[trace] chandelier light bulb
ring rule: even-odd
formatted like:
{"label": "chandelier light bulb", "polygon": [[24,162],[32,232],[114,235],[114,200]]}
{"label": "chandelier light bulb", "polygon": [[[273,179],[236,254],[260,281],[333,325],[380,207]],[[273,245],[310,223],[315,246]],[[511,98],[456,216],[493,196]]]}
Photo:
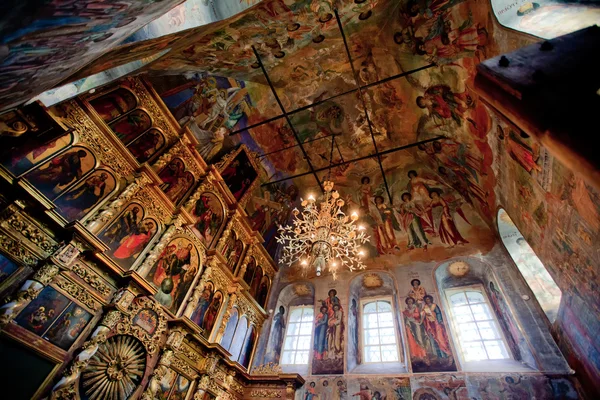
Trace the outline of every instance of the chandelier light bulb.
{"label": "chandelier light bulb", "polygon": [[308,261],[306,259],[302,259],[301,264],[302,266],[306,266],[308,265]]}
{"label": "chandelier light bulb", "polygon": [[354,212],[352,212],[351,216],[351,220],[354,221],[356,221],[358,218],[358,214],[355,210]]}
{"label": "chandelier light bulb", "polygon": [[364,231],[366,229],[363,225],[359,225],[358,228],[359,231]]}
{"label": "chandelier light bulb", "polygon": [[366,254],[365,253],[363,250],[360,250],[358,253],[359,256],[362,257]]}
{"label": "chandelier light bulb", "polygon": [[313,194],[311,194],[308,196],[308,200],[311,202],[314,202],[315,200],[315,198]]}

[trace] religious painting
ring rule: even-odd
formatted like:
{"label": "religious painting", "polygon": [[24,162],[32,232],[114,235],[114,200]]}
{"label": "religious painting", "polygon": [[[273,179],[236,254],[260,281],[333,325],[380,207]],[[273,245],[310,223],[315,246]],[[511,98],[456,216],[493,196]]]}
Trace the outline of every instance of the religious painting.
{"label": "religious painting", "polygon": [[116,182],[114,175],[110,172],[106,170],[98,169],[88,176],[82,181],[58,197],[54,202],[58,209],[60,214],[70,221],[80,219],[87,214],[105,198],[111,194],[115,188]]}
{"label": "religious painting", "polygon": [[92,318],[92,315],[74,303],[72,303],[52,326],[43,336],[43,338],[63,349],[67,351],[76,340]]}
{"label": "religious painting", "polygon": [[230,345],[229,351],[231,355],[230,359],[234,361],[238,361],[245,342],[246,335],[249,329],[248,320],[247,316],[242,316],[239,321],[236,327],[231,346]]}
{"label": "religious painting", "polygon": [[269,340],[265,354],[264,363],[274,363],[279,364],[279,361],[281,353],[286,325],[287,316],[285,307],[281,304],[273,317],[270,334],[269,335]]}
{"label": "religious painting", "polygon": [[[486,397],[482,397],[478,392],[476,396],[470,392],[467,381],[468,377],[460,374],[453,374],[449,375],[425,375],[411,378],[412,398],[414,400],[447,399],[460,399],[485,398],[495,398],[493,391],[487,393]],[[499,392],[497,398],[503,398]]]}
{"label": "religious painting", "polygon": [[224,166],[220,173],[227,186],[230,190],[236,200],[240,201],[257,178],[258,174],[248,156],[245,150],[241,150],[237,155]]}
{"label": "religious painting", "polygon": [[250,259],[247,264],[246,269],[244,273],[243,279],[250,287],[253,281],[253,277],[256,271],[257,267],[256,261],[254,257],[250,257]]}
{"label": "religious painting", "polygon": [[0,253],[0,285],[7,279],[15,272],[19,269],[18,265]]}
{"label": "religious painting", "polygon": [[49,158],[73,143],[73,134],[69,133],[57,137],[39,137],[37,136],[29,137],[25,143],[21,143],[17,146],[10,146],[2,156],[2,165],[17,177],[43,162]]}
{"label": "religious painting", "polygon": [[327,294],[327,298],[319,300],[317,307],[318,311],[315,320],[312,371],[314,375],[333,374],[342,374],[344,370],[344,351],[345,321],[344,310],[338,296],[336,289],[330,289]]}
{"label": "religious painting", "polygon": [[257,188],[249,199],[245,210],[249,217],[251,223],[252,229],[259,232],[264,240],[263,246],[274,260],[278,246],[276,241],[278,226],[286,224],[290,218],[292,209],[297,206],[299,192],[297,186],[293,184],[286,185],[281,183],[262,188]]}
{"label": "religious painting", "polygon": [[238,307],[233,307],[222,338],[220,343],[223,348],[229,350],[232,344],[233,339],[234,335],[237,325],[239,317]]}
{"label": "religious painting", "polygon": [[117,136],[124,144],[128,144],[138,137],[152,126],[152,122],[150,116],[145,111],[138,109],[133,111],[109,124],[110,127]]}
{"label": "religious painting", "polygon": [[252,357],[252,354],[256,340],[256,332],[253,325],[251,325],[247,333],[238,361],[240,364],[246,368],[248,368],[250,361]]}
{"label": "religious painting", "polygon": [[195,222],[192,227],[192,230],[205,246],[206,248],[210,248],[213,244],[219,232],[220,228],[224,222],[224,211],[222,203],[214,193],[204,192],[195,203],[191,211],[192,214],[195,219]]}
{"label": "religious painting", "polygon": [[158,224],[156,220],[145,216],[145,210],[143,206],[137,203],[132,203],[126,207],[108,227],[101,232],[98,236],[109,248],[108,253],[117,264],[127,270],[131,268],[141,255],[158,232]]}
{"label": "religious painting", "polygon": [[413,372],[431,372],[456,371],[455,359],[451,347],[447,328],[442,311],[434,299],[421,284],[420,279],[411,279],[411,288],[404,299],[405,307],[403,314],[407,336],[408,348]]}
{"label": "religious painting", "polygon": [[227,247],[225,254],[225,257],[227,261],[227,266],[229,270],[233,273],[242,255],[244,249],[244,245],[242,241],[233,233],[230,237],[230,242]]}
{"label": "religious painting", "polygon": [[269,277],[265,275],[266,276],[263,276],[261,280],[255,297],[258,303],[261,307],[266,308],[267,297],[269,292],[270,285],[270,281]]}
{"label": "religious painting", "polygon": [[259,266],[257,266],[254,271],[254,273],[251,280],[249,284],[249,292],[256,300],[258,292],[263,276],[263,269]]}
{"label": "religious painting", "polygon": [[153,284],[158,290],[154,297],[160,303],[173,313],[177,313],[179,307],[185,299],[187,293],[200,267],[200,260],[198,252],[193,243],[188,239],[184,237],[178,237],[173,239],[167,244],[158,257],[157,261],[146,276],[147,280]]}
{"label": "religious painting", "polygon": [[174,158],[158,174],[163,183],[160,187],[170,200],[176,205],[180,203],[192,187],[195,180],[193,175],[190,171],[186,171],[185,163],[179,158]]}
{"label": "religious painting", "polygon": [[171,368],[167,368],[165,373],[160,380],[159,385],[159,391],[157,391],[156,395],[159,399],[164,400],[168,400],[170,394],[173,388],[178,375],[178,373]]}
{"label": "religious painting", "polygon": [[209,337],[212,330],[219,315],[219,312],[223,303],[223,294],[219,291],[215,291],[213,282],[207,282],[204,287],[198,304],[191,316],[191,320],[199,326],[202,330],[202,334],[207,338]]}
{"label": "religious painting", "polygon": [[70,300],[51,286],[46,286],[33,301],[24,308],[14,320],[17,324],[34,333],[41,336],[50,328],[69,304]]}
{"label": "religious painting", "polygon": [[139,326],[150,335],[153,335],[158,325],[158,314],[153,310],[149,308],[144,308],[137,313],[134,317],[132,321],[133,324]]}
{"label": "religious painting", "polygon": [[153,128],[144,133],[138,138],[126,146],[127,148],[140,164],[147,162],[153,159],[163,147],[165,144],[165,139],[161,132]]}
{"label": "religious painting", "polygon": [[95,167],[96,159],[92,152],[86,148],[78,146],[73,146],[72,148],[56,156],[25,175],[25,178],[37,189],[43,194],[50,199],[54,199],[70,185],[80,180],[84,175]]}
{"label": "religious painting", "polygon": [[174,386],[167,400],[185,400],[187,393],[190,388],[190,380],[182,375],[178,375]]}
{"label": "religious painting", "polygon": [[105,122],[108,123],[112,121],[135,108],[137,104],[137,101],[135,95],[127,89],[121,87],[89,101],[90,104]]}

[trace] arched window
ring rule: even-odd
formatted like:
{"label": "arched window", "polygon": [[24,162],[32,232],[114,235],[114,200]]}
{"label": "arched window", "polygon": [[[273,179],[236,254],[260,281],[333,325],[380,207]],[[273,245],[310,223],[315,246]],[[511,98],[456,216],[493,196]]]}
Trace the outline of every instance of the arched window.
{"label": "arched window", "polygon": [[362,328],[363,357],[364,363],[374,363],[399,362],[398,340],[396,336],[397,328],[395,325],[393,315],[393,308],[391,299],[383,299],[373,300],[369,299],[362,302]]}
{"label": "arched window", "polygon": [[307,365],[309,360],[309,352],[311,343],[312,329],[314,317],[314,311],[312,306],[300,306],[296,307],[292,307],[289,316],[281,357],[280,364],[285,365]]}
{"label": "arched window", "polygon": [[508,252],[542,308],[552,324],[556,319],[562,296],[562,292],[538,257],[536,255],[516,226],[504,209],[499,209],[497,218],[499,234]]}
{"label": "arched window", "polygon": [[484,290],[480,285],[445,290],[445,294],[451,309],[451,317],[454,327],[455,336],[462,358],[464,362],[488,360],[502,360],[511,358],[506,341],[498,323],[496,316],[491,307]]}

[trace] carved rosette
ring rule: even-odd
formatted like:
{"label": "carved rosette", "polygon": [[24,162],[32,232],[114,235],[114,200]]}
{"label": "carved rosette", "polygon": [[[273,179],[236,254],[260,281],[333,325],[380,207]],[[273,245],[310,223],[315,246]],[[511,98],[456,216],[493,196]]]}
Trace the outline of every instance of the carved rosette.
{"label": "carved rosette", "polygon": [[85,225],[91,233],[96,233],[105,225],[118,214],[123,206],[128,203],[139,190],[151,182],[151,181],[144,173],[134,179],[120,194],[117,198],[86,221]]}
{"label": "carved rosette", "polygon": [[38,296],[42,289],[52,281],[59,274],[59,268],[53,264],[46,264],[35,273],[33,277],[25,282],[14,296],[12,300],[0,307],[0,327],[4,326],[10,322],[19,312]]}

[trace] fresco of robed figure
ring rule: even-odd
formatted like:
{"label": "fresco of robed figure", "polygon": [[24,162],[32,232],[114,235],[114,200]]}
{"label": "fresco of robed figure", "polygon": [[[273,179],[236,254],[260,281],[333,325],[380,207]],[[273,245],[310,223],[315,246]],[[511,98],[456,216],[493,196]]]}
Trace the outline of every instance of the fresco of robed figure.
{"label": "fresco of robed figure", "polygon": [[175,314],[182,303],[195,277],[199,270],[199,255],[197,250],[189,239],[183,237],[179,237],[170,241],[165,247],[159,256],[157,261],[145,278],[160,290],[154,295],[158,302]]}
{"label": "fresco of robed figure", "polygon": [[344,317],[344,312],[339,298],[335,289],[329,289],[327,298],[320,301],[319,312],[316,317],[314,335],[312,374],[339,374],[343,373],[344,365],[344,332],[345,328]]}
{"label": "fresco of robed figure", "polygon": [[113,174],[105,170],[97,170],[87,177],[80,183],[54,201],[59,211],[67,220],[72,221],[79,219],[83,217],[112,192],[116,184]]}
{"label": "fresco of robed figure", "polygon": [[200,300],[195,310],[191,316],[191,320],[204,330],[202,333],[204,337],[208,338],[214,326],[223,302],[223,297],[220,291],[215,292],[212,282],[208,282],[204,287]]}

